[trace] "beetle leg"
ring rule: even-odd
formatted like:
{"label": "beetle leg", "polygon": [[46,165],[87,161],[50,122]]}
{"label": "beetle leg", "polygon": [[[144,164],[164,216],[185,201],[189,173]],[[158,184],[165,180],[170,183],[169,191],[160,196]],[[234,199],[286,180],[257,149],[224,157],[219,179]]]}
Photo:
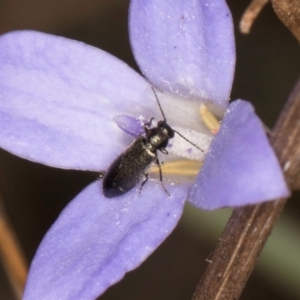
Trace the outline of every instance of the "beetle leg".
{"label": "beetle leg", "polygon": [[147,137],[149,138],[149,130],[152,124],[153,119],[154,120],[153,116],[150,120],[151,121],[146,122],[143,127],[144,127],[145,132]]}
{"label": "beetle leg", "polygon": [[149,178],[148,173],[144,173],[145,178],[140,187],[138,195],[140,195],[143,187],[148,180],[148,176]]}
{"label": "beetle leg", "polygon": [[156,158],[156,163],[159,169],[159,171],[160,181],[163,188],[167,195],[170,196],[170,194],[165,187],[163,183],[162,173],[161,166],[161,165],[158,158]]}
{"label": "beetle leg", "polygon": [[144,123],[144,127],[145,125],[148,129],[149,128],[152,126],[152,122],[154,119],[154,118],[153,116],[150,120],[150,121]]}
{"label": "beetle leg", "polygon": [[160,148],[162,149],[158,149],[164,154],[168,154],[168,151],[164,148]]}

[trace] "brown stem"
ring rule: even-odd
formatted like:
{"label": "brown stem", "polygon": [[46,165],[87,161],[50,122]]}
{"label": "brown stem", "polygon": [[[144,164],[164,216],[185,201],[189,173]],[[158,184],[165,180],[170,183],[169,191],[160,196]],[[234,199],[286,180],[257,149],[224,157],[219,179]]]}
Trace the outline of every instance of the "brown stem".
{"label": "brown stem", "polygon": [[[284,206],[286,199],[277,199],[279,200],[253,206],[249,206],[235,209],[220,239],[220,241],[211,259],[211,263],[206,270],[197,287],[192,300],[222,300],[238,299],[253,269],[255,263],[273,227],[276,220]],[[292,189],[299,187],[300,169],[299,163],[300,153],[300,80],[299,80],[286,105],[274,129],[271,141],[280,161],[284,169],[286,178],[289,185]]]}
{"label": "brown stem", "polygon": [[280,19],[289,29],[294,35],[300,43],[300,7],[299,0],[271,0],[273,5],[273,7],[276,13]]}
{"label": "brown stem", "polygon": [[0,201],[0,254],[2,262],[7,274],[14,289],[17,299],[21,299],[23,292],[27,275],[27,265],[20,247],[13,231],[8,222],[1,204],[1,198]]}

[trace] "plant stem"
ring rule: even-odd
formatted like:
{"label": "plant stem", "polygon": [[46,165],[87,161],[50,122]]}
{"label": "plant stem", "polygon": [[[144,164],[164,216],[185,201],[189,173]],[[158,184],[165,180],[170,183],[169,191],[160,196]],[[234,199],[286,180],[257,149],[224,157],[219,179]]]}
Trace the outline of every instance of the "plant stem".
{"label": "plant stem", "polygon": [[26,279],[27,275],[27,263],[26,263],[22,252],[18,242],[5,214],[1,201],[1,194],[0,196],[0,254],[2,262],[7,274],[14,289],[15,294],[17,299],[21,299],[22,297]]}
{"label": "plant stem", "polygon": [[[257,205],[244,207],[235,209],[232,214],[221,237],[218,245],[211,259],[211,263],[207,268],[197,287],[192,300],[223,300],[238,299],[254,267],[256,261],[274,225],[276,220],[284,206],[286,199],[278,199],[278,200]],[[279,118],[271,137],[271,142],[282,166],[289,186],[292,190],[300,187],[300,166],[299,162],[300,152],[300,80],[299,80]]]}

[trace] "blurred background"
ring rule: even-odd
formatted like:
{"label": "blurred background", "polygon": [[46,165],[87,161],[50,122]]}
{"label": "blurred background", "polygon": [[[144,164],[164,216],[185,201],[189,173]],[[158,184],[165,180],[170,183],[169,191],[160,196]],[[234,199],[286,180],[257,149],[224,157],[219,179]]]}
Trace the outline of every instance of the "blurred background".
{"label": "blurred background", "polygon": [[[215,212],[200,211],[187,206],[184,215],[176,229],[155,253],[138,269],[126,275],[125,279],[108,290],[100,299],[106,300],[119,299],[155,299],[174,300],[190,299],[201,275],[204,271],[214,248],[230,214],[230,210],[222,210]],[[266,6],[256,21],[249,35],[242,35],[238,30],[238,23],[249,1],[243,0],[236,1],[230,0],[228,4],[232,12],[235,23],[236,34],[237,64],[231,99],[242,98],[251,101],[265,124],[272,128],[299,74],[300,64],[300,50],[297,42],[276,16],[270,4]],[[76,39],[110,52],[138,70],[130,49],[127,28],[128,0],[49,0],[45,1],[35,0],[18,1],[0,0],[0,33],[22,29],[32,29]],[[94,174],[83,172],[55,169],[23,160],[0,149],[0,188],[6,211],[29,264],[43,236],[62,210],[72,198],[95,178]],[[260,299],[289,300],[300,299],[300,216],[299,193],[295,193],[288,203],[270,238],[240,299]],[[16,299],[4,269],[0,264],[0,300],[11,300]]]}

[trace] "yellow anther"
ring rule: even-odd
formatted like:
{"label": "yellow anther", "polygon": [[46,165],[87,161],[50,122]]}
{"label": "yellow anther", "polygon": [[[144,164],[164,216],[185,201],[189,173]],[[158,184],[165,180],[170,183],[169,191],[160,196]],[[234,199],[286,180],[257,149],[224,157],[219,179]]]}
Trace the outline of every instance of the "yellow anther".
{"label": "yellow anther", "polygon": [[220,126],[220,122],[218,120],[208,109],[204,104],[201,104],[200,106],[199,113],[201,118],[203,122],[210,131],[214,134],[216,134],[219,130]]}
{"label": "yellow anther", "polygon": [[[200,169],[202,165],[202,162],[198,161],[190,160],[179,160],[175,161],[167,162],[161,165],[163,175],[164,174],[174,175],[185,176],[196,176],[199,172]],[[160,171],[159,170],[157,166],[153,166],[149,169],[148,173],[157,173]]]}
{"label": "yellow anther", "polygon": [[[165,176],[165,174],[179,176],[196,176],[199,172],[202,166],[203,161],[188,160],[178,160],[176,161],[167,162],[161,165],[162,172]],[[200,116],[203,122],[210,131],[214,134],[218,132],[220,127],[220,123],[218,119],[211,113],[205,105],[201,104],[199,111]],[[155,165],[150,167],[148,173],[159,173],[159,168]]]}

